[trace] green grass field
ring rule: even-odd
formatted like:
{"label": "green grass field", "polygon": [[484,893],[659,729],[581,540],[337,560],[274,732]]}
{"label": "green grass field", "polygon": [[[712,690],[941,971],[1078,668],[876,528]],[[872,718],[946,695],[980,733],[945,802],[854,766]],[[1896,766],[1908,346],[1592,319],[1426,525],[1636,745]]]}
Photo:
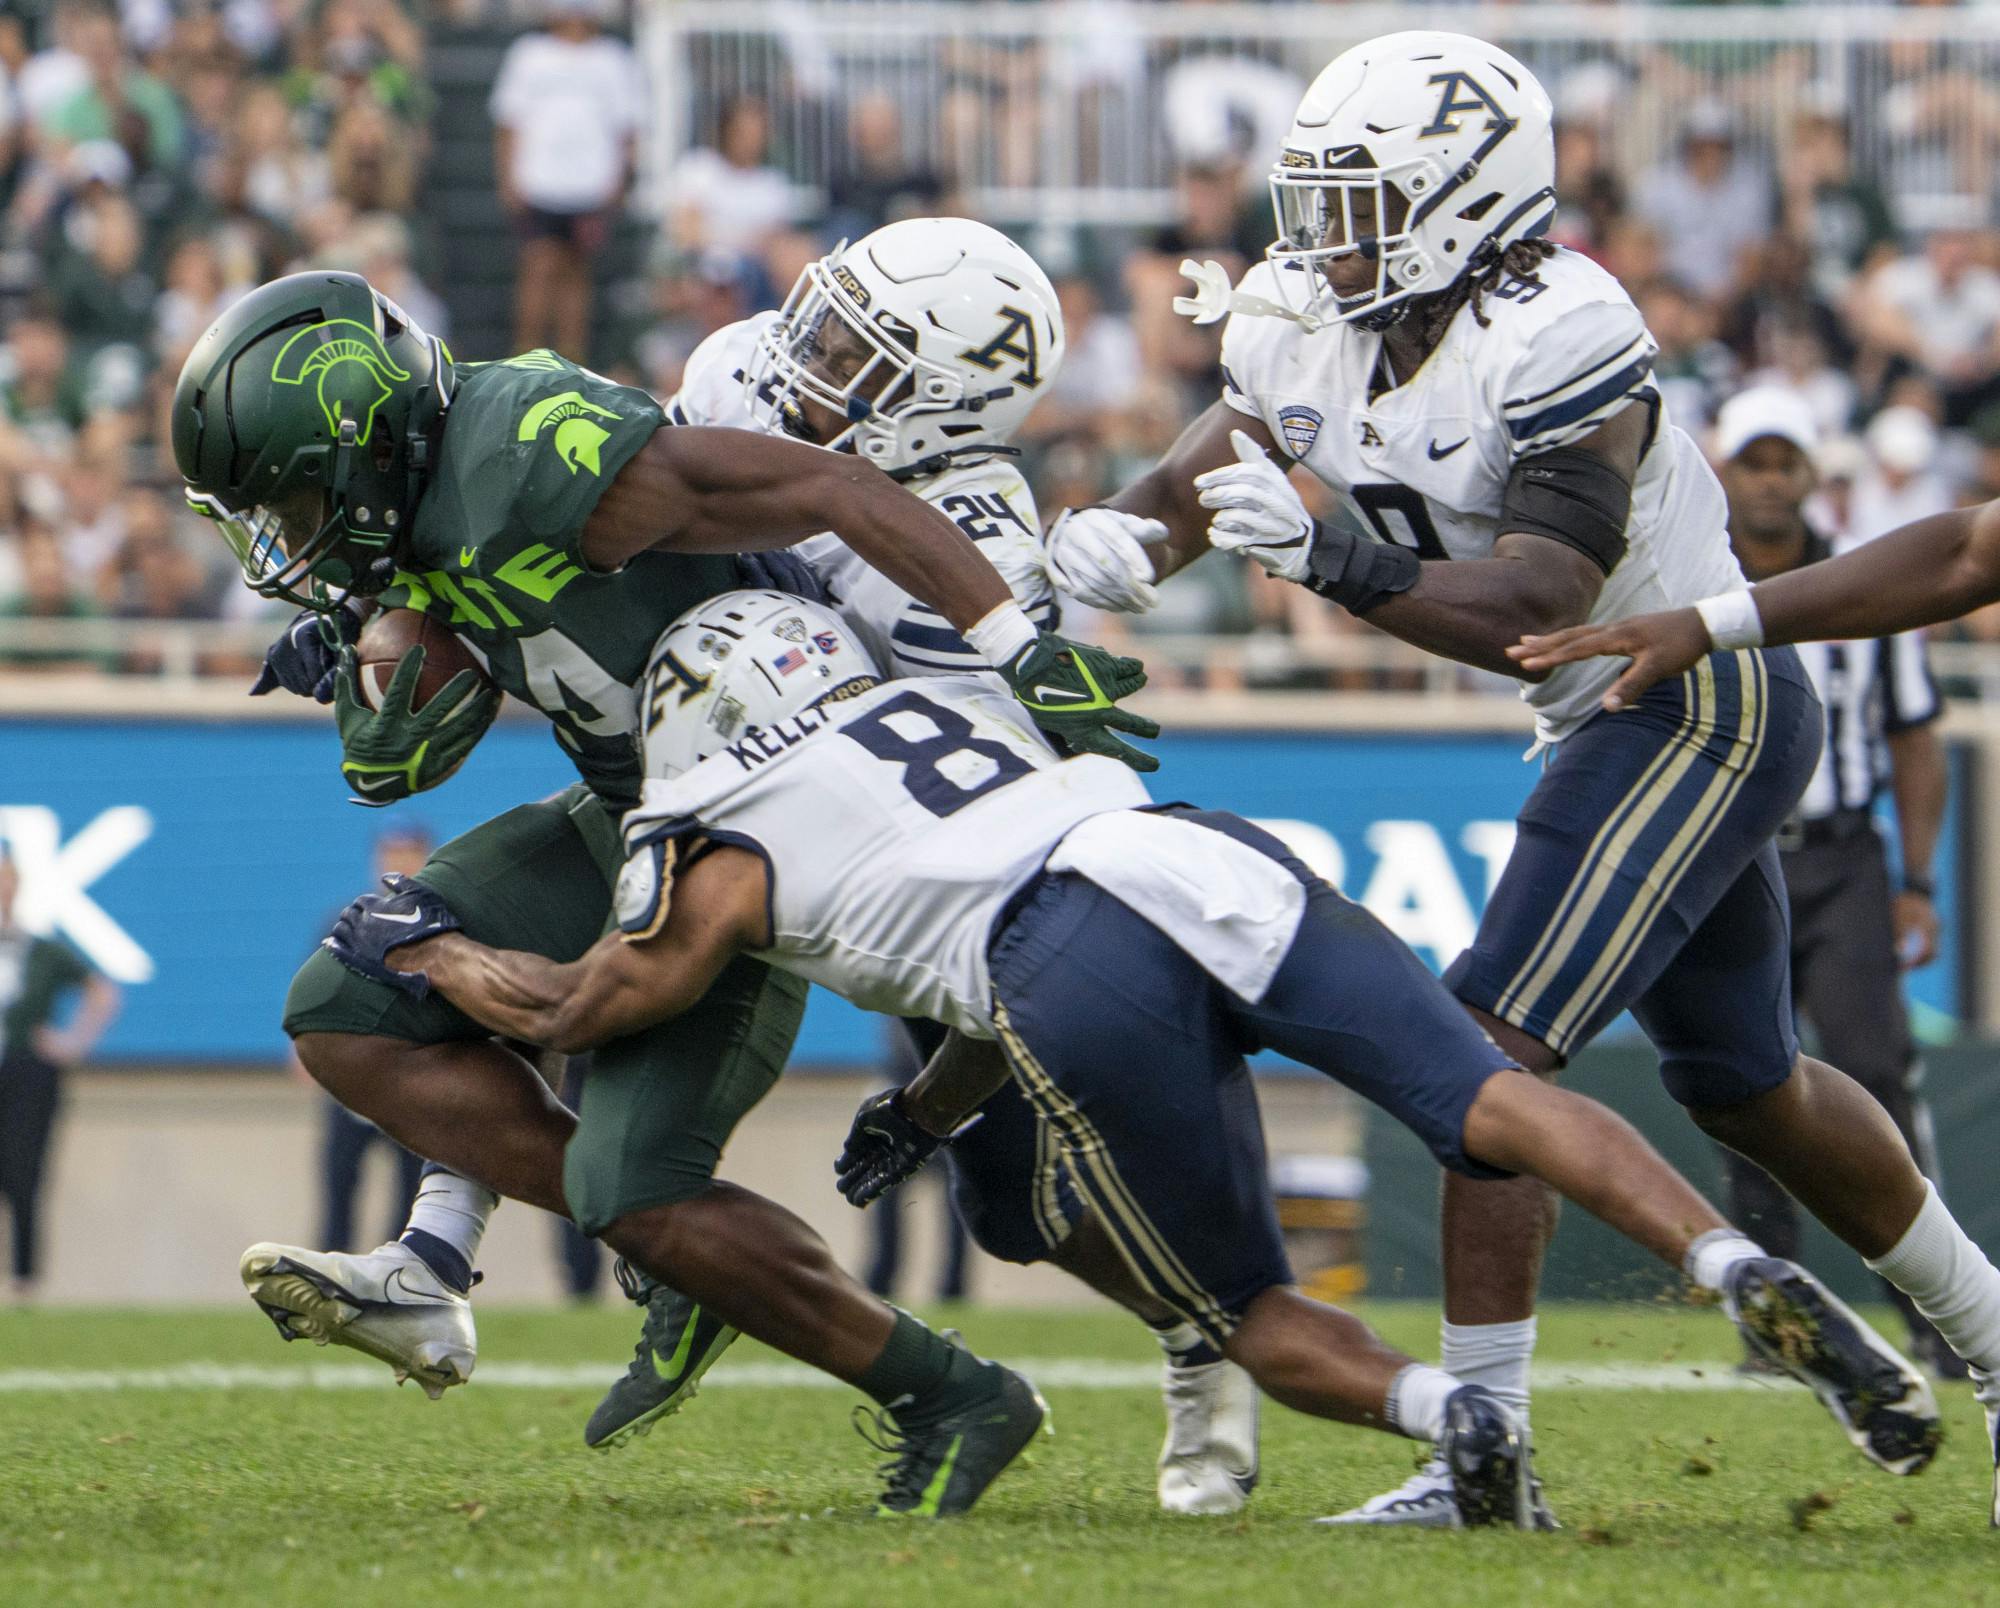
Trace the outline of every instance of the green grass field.
{"label": "green grass field", "polygon": [[[377,1366],[351,1353],[283,1345],[247,1306],[240,1312],[0,1312],[0,1604],[469,1604],[907,1604],[1302,1603],[1773,1604],[2000,1603],[2000,1535],[1988,1530],[1979,1412],[1963,1386],[1947,1394],[1949,1441],[1925,1476],[1901,1482],[1866,1467],[1804,1392],[1789,1388],[1659,1390],[1605,1384],[1610,1365],[1728,1372],[1734,1336],[1713,1312],[1582,1306],[1544,1315],[1541,1358],[1599,1382],[1542,1391],[1535,1424],[1543,1474],[1566,1529],[1558,1536],[1335,1533],[1304,1522],[1399,1480],[1414,1461],[1411,1443],[1268,1410],[1262,1484],[1242,1518],[1166,1519],[1152,1505],[1158,1402],[1139,1380],[1152,1359],[1147,1337],[1116,1315],[974,1311],[951,1315],[979,1350],[1046,1369],[1056,1428],[966,1519],[925,1525],[870,1518],[871,1456],[847,1424],[851,1391],[804,1387],[746,1343],[684,1414],[625,1452],[589,1454],[578,1436],[597,1391],[630,1354],[631,1311],[486,1314],[480,1378],[437,1404],[361,1373]],[[1420,1356],[1435,1346],[1431,1310],[1378,1306],[1369,1317]]]}

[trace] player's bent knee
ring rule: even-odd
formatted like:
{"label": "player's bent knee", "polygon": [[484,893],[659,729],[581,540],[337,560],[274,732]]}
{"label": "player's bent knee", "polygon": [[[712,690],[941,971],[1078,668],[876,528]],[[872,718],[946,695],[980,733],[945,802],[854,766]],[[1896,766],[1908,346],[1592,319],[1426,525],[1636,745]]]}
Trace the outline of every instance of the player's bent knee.
{"label": "player's bent knee", "polygon": [[1704,1131],[1728,1143],[1725,1132],[1758,1121],[1770,1097],[1782,1090],[1796,1091],[1801,1085],[1797,1076],[1806,1059],[1800,1056],[1774,1069],[1703,1059],[1672,1057],[1662,1059],[1661,1078],[1666,1090]]}

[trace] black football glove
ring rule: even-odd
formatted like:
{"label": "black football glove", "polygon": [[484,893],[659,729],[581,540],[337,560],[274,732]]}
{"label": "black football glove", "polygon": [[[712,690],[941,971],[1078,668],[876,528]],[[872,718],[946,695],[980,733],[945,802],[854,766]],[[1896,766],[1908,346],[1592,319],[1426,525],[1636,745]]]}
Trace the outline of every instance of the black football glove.
{"label": "black football glove", "polygon": [[852,1205],[863,1208],[918,1173],[952,1136],[936,1136],[918,1125],[903,1109],[900,1089],[891,1089],[866,1098],[858,1108],[835,1166],[838,1189]]}
{"label": "black football glove", "polygon": [[1038,726],[1070,751],[1116,758],[1142,773],[1159,769],[1158,759],[1122,741],[1115,733],[1124,732],[1147,739],[1159,736],[1159,723],[1118,707],[1118,701],[1140,690],[1148,679],[1140,661],[1044,631],[1000,672]]}
{"label": "black football glove", "polygon": [[462,924],[435,891],[405,875],[392,873],[381,878],[387,893],[362,895],[350,904],[339,917],[324,945],[351,971],[422,999],[431,992],[430,980],[421,974],[398,971],[388,965],[388,953],[397,948],[461,929]]}
{"label": "black football glove", "polygon": [[354,611],[344,606],[326,614],[310,609],[302,611],[267,650],[261,672],[250,690],[250,696],[263,696],[278,688],[323,704],[332,703],[341,649],[358,641],[362,623]]}

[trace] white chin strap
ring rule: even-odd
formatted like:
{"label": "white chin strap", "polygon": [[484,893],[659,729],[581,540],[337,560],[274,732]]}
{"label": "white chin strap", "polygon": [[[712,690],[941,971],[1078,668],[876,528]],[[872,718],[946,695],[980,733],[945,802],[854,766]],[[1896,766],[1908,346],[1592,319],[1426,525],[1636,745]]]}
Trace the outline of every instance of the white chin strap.
{"label": "white chin strap", "polygon": [[1212,325],[1232,313],[1263,317],[1278,317],[1297,323],[1308,331],[1317,331],[1329,322],[1314,313],[1299,311],[1276,302],[1235,290],[1227,270],[1214,260],[1198,263],[1192,259],[1183,259],[1179,271],[1194,283],[1195,295],[1174,297],[1173,312],[1190,317],[1196,325]]}

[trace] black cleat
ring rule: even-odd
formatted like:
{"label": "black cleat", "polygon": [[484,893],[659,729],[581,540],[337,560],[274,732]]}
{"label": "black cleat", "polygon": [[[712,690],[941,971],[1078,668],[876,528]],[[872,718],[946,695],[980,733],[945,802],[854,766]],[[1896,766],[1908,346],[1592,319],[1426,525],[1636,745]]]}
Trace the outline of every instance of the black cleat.
{"label": "black cleat", "polygon": [[991,1377],[991,1389],[962,1408],[915,1428],[902,1427],[888,1413],[856,1405],[854,1424],[865,1440],[887,1455],[881,1469],[885,1489],[875,1511],[879,1517],[939,1517],[969,1510],[998,1475],[1025,1449],[1047,1418],[1047,1406],[1028,1379],[995,1363],[984,1364]]}
{"label": "black cleat", "polygon": [[592,1449],[609,1450],[650,1432],[657,1423],[681,1410],[696,1394],[702,1377],[736,1339],[739,1332],[695,1301],[639,1273],[620,1257],[613,1270],[626,1294],[646,1307],[646,1317],[632,1363],[601,1400],[585,1427],[584,1440]]}
{"label": "black cleat", "polygon": [[1533,1475],[1529,1445],[1520,1427],[1501,1402],[1482,1386],[1464,1385],[1450,1395],[1445,1404],[1445,1428],[1438,1442],[1438,1455],[1451,1473],[1453,1497],[1461,1527],[1508,1526],[1522,1531],[1554,1527],[1554,1518],[1539,1499],[1539,1486]]}
{"label": "black cleat", "polygon": [[1752,1350],[1810,1387],[1863,1456],[1889,1472],[1903,1476],[1920,1472],[1935,1456],[1944,1433],[1935,1399],[1925,1377],[1805,1269],[1779,1258],[1756,1258],[1740,1263],[1730,1271],[1723,1305]]}

